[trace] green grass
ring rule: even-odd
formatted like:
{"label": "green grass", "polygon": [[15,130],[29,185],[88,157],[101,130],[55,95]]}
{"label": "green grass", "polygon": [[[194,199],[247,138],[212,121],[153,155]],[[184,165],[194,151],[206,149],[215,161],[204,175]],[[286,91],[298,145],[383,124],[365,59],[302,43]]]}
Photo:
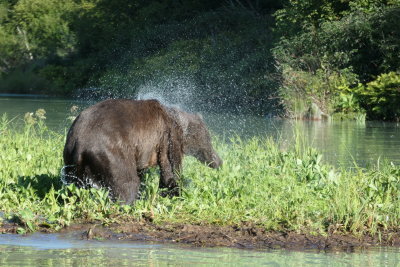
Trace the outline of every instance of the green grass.
{"label": "green grass", "polygon": [[364,168],[356,167],[351,170],[335,168],[322,162],[320,153],[301,144],[301,135],[290,149],[280,150],[280,144],[268,138],[260,137],[245,141],[235,137],[227,142],[215,138],[215,146],[224,162],[222,168],[215,170],[208,168],[189,156],[185,158],[181,182],[181,197],[169,198],[162,198],[158,191],[158,170],[151,170],[146,174],[141,191],[141,199],[131,206],[115,204],[108,199],[106,190],[87,190],[77,188],[73,185],[65,186],[60,182],[60,171],[63,165],[62,154],[65,136],[48,130],[41,119],[31,120],[27,117],[25,126],[18,128],[3,115],[0,126],[0,211],[5,215],[3,219],[16,222],[21,225],[20,232],[35,231],[40,226],[56,230],[75,222],[97,222],[106,224],[138,220],[145,216],[151,216],[157,222],[227,225],[239,225],[245,223],[250,223],[269,230],[288,231],[323,234],[333,231],[355,234],[375,233],[387,229],[398,229],[400,224],[400,167],[387,162]]}

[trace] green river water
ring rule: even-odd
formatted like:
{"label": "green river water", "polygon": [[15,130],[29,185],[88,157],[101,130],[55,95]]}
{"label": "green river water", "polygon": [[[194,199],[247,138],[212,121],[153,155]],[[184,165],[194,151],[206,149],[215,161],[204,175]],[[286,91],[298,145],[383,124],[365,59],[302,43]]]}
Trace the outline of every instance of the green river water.
{"label": "green river water", "polygon": [[[166,244],[75,240],[71,237],[55,234],[35,234],[26,236],[3,234],[0,238],[0,266],[163,266],[262,266],[400,266],[400,252],[398,248],[375,248],[348,253],[344,252],[293,251],[283,250],[250,250],[223,248],[196,248]],[[374,164],[381,160],[387,160],[400,164],[400,125],[396,123],[370,122],[363,123],[349,122],[320,122],[281,120],[250,116],[226,114],[203,114],[211,131],[227,138],[236,134],[246,139],[254,135],[271,136],[279,141],[285,146],[293,142],[294,132],[299,132],[306,143],[315,147],[322,152],[326,161],[338,166],[350,167],[356,164],[361,165]],[[81,102],[59,99],[26,97],[22,98],[2,96],[0,100],[0,114],[7,113],[8,117],[22,122],[25,113],[42,108],[46,109],[46,123],[50,128],[63,133],[71,123],[67,118],[72,105],[87,105]]]}
{"label": "green river water", "polygon": [[249,250],[226,248],[194,248],[187,246],[180,246],[168,244],[98,241],[77,240],[57,234],[34,234],[27,236],[22,236],[5,234],[0,237],[0,266],[126,266],[365,266],[397,266],[400,262],[400,254],[398,248],[373,248],[366,250],[349,253],[341,252],[320,252],[311,250],[301,251],[277,250]]}

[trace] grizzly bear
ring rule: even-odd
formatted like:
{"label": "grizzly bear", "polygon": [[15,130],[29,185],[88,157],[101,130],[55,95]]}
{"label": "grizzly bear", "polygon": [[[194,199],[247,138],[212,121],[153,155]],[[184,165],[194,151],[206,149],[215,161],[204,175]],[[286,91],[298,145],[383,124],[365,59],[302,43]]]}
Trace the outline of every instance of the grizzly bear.
{"label": "grizzly bear", "polygon": [[184,154],[193,156],[210,167],[218,168],[223,162],[212,147],[210,135],[201,116],[185,112],[179,109],[165,106],[154,100],[109,99],[98,103],[82,111],[74,121],[68,132],[63,154],[66,171],[63,182],[74,183],[80,187],[108,188],[113,199],[129,204],[137,198],[143,170],[158,165],[160,170],[160,188],[168,188],[174,195],[178,190],[177,177],[181,171],[182,159]]}

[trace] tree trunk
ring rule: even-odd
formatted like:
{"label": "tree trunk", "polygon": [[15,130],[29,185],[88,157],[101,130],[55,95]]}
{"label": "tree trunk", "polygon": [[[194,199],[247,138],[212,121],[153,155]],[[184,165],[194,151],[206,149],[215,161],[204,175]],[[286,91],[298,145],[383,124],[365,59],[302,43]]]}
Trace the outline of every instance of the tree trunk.
{"label": "tree trunk", "polygon": [[25,31],[20,29],[18,25],[17,27],[17,30],[20,35],[21,35],[25,46],[28,54],[28,58],[31,60],[33,60],[33,57],[30,47],[26,34],[26,32]]}

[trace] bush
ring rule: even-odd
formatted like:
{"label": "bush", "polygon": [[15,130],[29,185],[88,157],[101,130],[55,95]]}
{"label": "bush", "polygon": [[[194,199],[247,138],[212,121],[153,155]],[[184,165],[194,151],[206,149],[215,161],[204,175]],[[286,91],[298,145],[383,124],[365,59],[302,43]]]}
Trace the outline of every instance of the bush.
{"label": "bush", "polygon": [[282,84],[280,89],[280,93],[284,101],[285,107],[291,117],[305,117],[312,104],[316,105],[326,114],[330,115],[336,112],[346,113],[351,112],[362,112],[357,99],[352,91],[351,87],[356,84],[358,80],[356,75],[347,69],[333,71],[318,69],[314,73],[301,70],[296,70],[286,65],[281,66],[282,76]]}
{"label": "bush", "polygon": [[389,72],[389,73],[380,75],[377,79],[364,85],[358,85],[357,91],[362,102],[367,111],[367,114],[370,119],[399,120],[400,118],[400,74],[395,72]]}

